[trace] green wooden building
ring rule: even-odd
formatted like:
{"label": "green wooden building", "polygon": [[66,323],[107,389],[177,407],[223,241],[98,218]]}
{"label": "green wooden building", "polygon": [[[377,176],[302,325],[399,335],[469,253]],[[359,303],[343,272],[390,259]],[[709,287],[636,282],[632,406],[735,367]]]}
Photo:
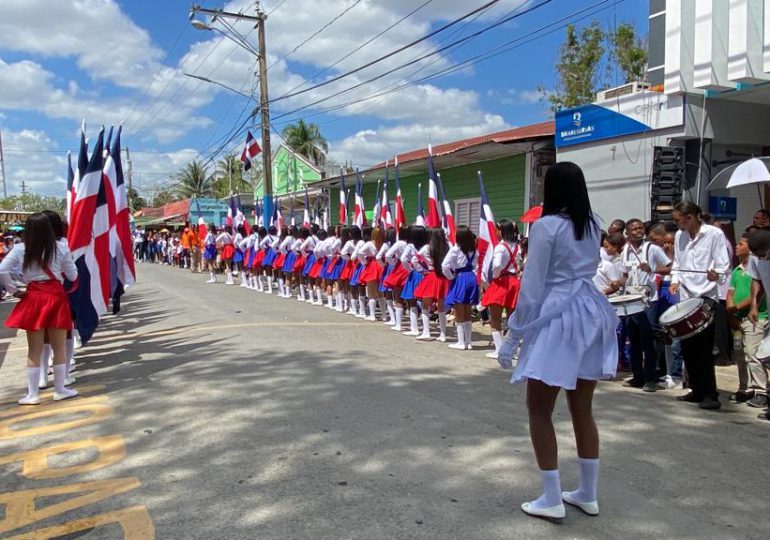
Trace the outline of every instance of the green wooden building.
{"label": "green wooden building", "polygon": [[[302,213],[304,206],[305,187],[307,187],[309,200],[311,207],[315,205],[316,198],[322,193],[318,184],[324,177],[323,171],[304,156],[292,150],[282,143],[273,154],[272,161],[272,192],[278,199],[285,217],[289,208],[293,206],[296,213]],[[255,199],[262,199],[264,192],[264,187],[260,182],[255,191]]]}
{"label": "green wooden building", "polygon": [[[477,171],[481,170],[492,210],[496,219],[506,218],[517,220],[529,207],[542,203],[542,184],[546,169],[554,162],[553,121],[537,124],[436,146],[432,148],[435,166],[443,181],[446,196],[452,206],[457,225],[468,225],[477,233],[481,205]],[[423,207],[427,213],[427,191],[428,149],[426,148],[398,155],[400,184],[408,222],[413,222],[416,214],[418,185],[422,184]],[[377,183],[385,178],[385,162],[361,172],[364,178],[364,198],[366,210],[371,210],[375,203]],[[329,189],[332,222],[337,223],[340,176],[318,181],[315,185]],[[345,177],[346,188],[350,191],[348,209],[352,214],[355,174]],[[396,194],[393,179],[393,162],[390,162],[390,178],[389,199],[394,202]]]}

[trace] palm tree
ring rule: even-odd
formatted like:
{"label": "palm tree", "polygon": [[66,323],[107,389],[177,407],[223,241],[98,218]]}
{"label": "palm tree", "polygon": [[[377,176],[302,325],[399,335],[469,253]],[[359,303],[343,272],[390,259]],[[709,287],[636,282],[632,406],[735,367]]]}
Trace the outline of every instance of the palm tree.
{"label": "palm tree", "polygon": [[329,148],[328,143],[321,133],[318,125],[311,123],[306,123],[301,118],[296,124],[292,124],[285,127],[282,133],[282,137],[288,146],[293,150],[309,159],[316,165],[323,165],[326,159],[326,154]]}
{"label": "palm tree", "polygon": [[174,189],[181,197],[197,197],[210,196],[212,193],[213,175],[209,174],[204,165],[198,161],[191,161],[184,169],[177,174],[175,178],[176,182]]}
{"label": "palm tree", "polygon": [[229,154],[220,160],[217,164],[216,178],[213,183],[214,197],[221,198],[229,197],[231,191],[234,193],[251,193],[254,189],[253,178],[257,170],[261,171],[261,164],[257,161],[252,161],[252,166],[249,171],[243,171],[243,164],[238,156]]}

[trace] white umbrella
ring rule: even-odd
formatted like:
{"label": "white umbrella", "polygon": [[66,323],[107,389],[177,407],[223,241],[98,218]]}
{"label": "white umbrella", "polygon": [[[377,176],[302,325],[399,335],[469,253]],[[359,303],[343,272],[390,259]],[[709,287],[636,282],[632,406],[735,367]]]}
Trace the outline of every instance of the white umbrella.
{"label": "white umbrella", "polygon": [[752,158],[737,164],[732,165],[719,172],[709,184],[707,189],[718,189],[731,188],[744,185],[755,184],[770,182],[770,157],[761,157],[759,158]]}

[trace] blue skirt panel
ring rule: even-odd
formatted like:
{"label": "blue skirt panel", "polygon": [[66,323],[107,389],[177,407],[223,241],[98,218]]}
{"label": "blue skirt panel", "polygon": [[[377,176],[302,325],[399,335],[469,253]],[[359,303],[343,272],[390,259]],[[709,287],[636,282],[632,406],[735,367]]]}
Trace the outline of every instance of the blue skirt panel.
{"label": "blue skirt panel", "polygon": [[409,274],[409,276],[402,290],[401,298],[405,300],[415,300],[414,292],[418,285],[420,284],[424,277],[422,273],[416,270],[412,270]]}
{"label": "blue skirt panel", "polygon": [[278,254],[278,252],[271,248],[267,248],[266,252],[263,259],[262,264],[264,266],[272,266],[272,265]]}
{"label": "blue skirt panel", "polygon": [[204,260],[215,260],[217,256],[217,252],[216,245],[212,244],[206,246],[204,252],[203,256]]}
{"label": "blue skirt panel", "polygon": [[379,283],[379,292],[392,292],[392,288],[387,287],[383,284],[389,275],[390,275],[394,268],[394,264],[388,264],[384,269],[384,270]]}
{"label": "blue skirt panel", "polygon": [[462,271],[457,274],[455,278],[451,283],[449,290],[445,299],[445,306],[450,307],[456,304],[463,304],[474,305],[478,304],[479,298],[479,288],[476,276],[472,271]]}
{"label": "blue skirt panel", "polygon": [[309,273],[316,261],[316,256],[311,252],[307,257],[306,261],[303,267],[302,276],[307,277]]}
{"label": "blue skirt panel", "polygon": [[288,252],[286,256],[281,270],[285,273],[293,273],[293,269],[295,261],[297,256],[296,252],[292,250]]}
{"label": "blue skirt panel", "polygon": [[359,279],[360,275],[364,268],[364,267],[365,266],[360,263],[359,262],[356,266],[352,276],[350,280],[350,285],[354,286],[363,285],[365,285],[361,283],[359,283]]}

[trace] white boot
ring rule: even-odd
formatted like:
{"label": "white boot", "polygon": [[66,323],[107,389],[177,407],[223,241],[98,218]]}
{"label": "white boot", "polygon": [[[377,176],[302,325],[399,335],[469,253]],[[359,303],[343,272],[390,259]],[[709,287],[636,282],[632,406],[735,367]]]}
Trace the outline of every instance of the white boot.
{"label": "white boot", "polygon": [[467,350],[472,350],[473,347],[472,342],[473,338],[472,329],[472,322],[467,320],[464,324],[465,328],[465,341]]}
{"label": "white boot", "polygon": [[[283,278],[278,278],[278,286],[279,296],[281,297],[285,297],[285,282]],[[272,286],[271,279],[272,278],[268,277],[268,286],[267,291],[264,291],[268,294],[272,294]]]}
{"label": "white boot", "polygon": [[423,311],[421,316],[423,325],[423,330],[421,335],[420,335],[415,339],[429,341],[433,339],[430,333],[430,315],[425,311]]}
{"label": "white boot", "polygon": [[327,297],[327,307],[332,310],[336,309],[335,308],[334,303],[335,294],[331,291],[330,291]]}
{"label": "white boot", "polygon": [[447,316],[446,312],[439,312],[438,314],[440,334],[438,340],[440,342],[446,342],[446,334]]}
{"label": "white boot", "polygon": [[369,316],[365,318],[365,320],[374,322],[375,320],[376,322],[376,313],[377,299],[369,299],[368,303],[369,309]]}
{"label": "white boot", "polygon": [[233,274],[231,271],[227,271],[227,276],[225,284],[228,285],[232,285],[234,284],[233,279]]}
{"label": "white boot", "polygon": [[322,287],[317,287],[316,290],[316,300],[313,304],[318,306],[322,306],[324,305],[323,298],[323,292],[321,288]]}
{"label": "white boot", "polygon": [[387,310],[388,318],[385,324],[389,326],[393,326],[396,324],[394,307],[393,300],[388,299],[384,303],[384,310],[383,307],[383,303],[380,304],[380,307],[383,313],[383,320],[385,312]]}
{"label": "white boot", "polygon": [[21,405],[36,405],[40,403],[38,392],[41,367],[27,367],[27,375],[28,391],[27,395],[22,398],[17,402]]}
{"label": "white boot", "polygon": [[246,277],[245,273],[242,273],[241,275],[241,279],[240,286],[245,288],[248,287],[250,278]]}
{"label": "white boot", "polygon": [[466,346],[465,325],[464,323],[457,323],[456,329],[457,333],[457,342],[449,345],[449,349],[465,350]]}
{"label": "white boot", "polygon": [[404,310],[404,307],[400,307],[396,306],[394,313],[394,324],[392,329],[396,331],[402,331],[402,322]]}
{"label": "white boot", "polygon": [[52,358],[53,354],[52,348],[50,344],[44,344],[41,352],[40,361],[39,388],[42,389],[47,388],[48,384],[48,370],[51,363]]}
{"label": "white boot", "polygon": [[209,276],[210,276],[208,281],[206,282],[209,283],[216,283],[216,277],[215,273],[211,272],[210,271]]}
{"label": "white boot", "polygon": [[359,303],[357,317],[360,318],[365,319],[366,317],[366,297],[362,295],[360,295],[358,299],[358,305]]}
{"label": "white boot", "polygon": [[54,384],[55,388],[53,397],[54,401],[58,401],[74,397],[78,395],[77,391],[70,389],[65,386],[66,372],[66,364],[54,364]]}
{"label": "white boot", "polygon": [[492,330],[492,337],[495,349],[494,352],[487,353],[486,356],[487,358],[496,359],[498,358],[498,352],[502,344],[502,334],[500,331],[496,331]]}
{"label": "white boot", "polygon": [[336,311],[340,313],[344,311],[344,302],[343,297],[344,297],[343,293],[339,292],[337,294],[337,300]]}
{"label": "white boot", "polygon": [[347,312],[349,314],[355,316],[357,316],[357,312],[358,300],[355,298],[350,297],[349,300],[349,308]]}
{"label": "white boot", "polygon": [[410,330],[404,334],[407,336],[411,336],[415,337],[420,335],[418,327],[418,311],[417,307],[411,307],[409,312],[410,322]]}

